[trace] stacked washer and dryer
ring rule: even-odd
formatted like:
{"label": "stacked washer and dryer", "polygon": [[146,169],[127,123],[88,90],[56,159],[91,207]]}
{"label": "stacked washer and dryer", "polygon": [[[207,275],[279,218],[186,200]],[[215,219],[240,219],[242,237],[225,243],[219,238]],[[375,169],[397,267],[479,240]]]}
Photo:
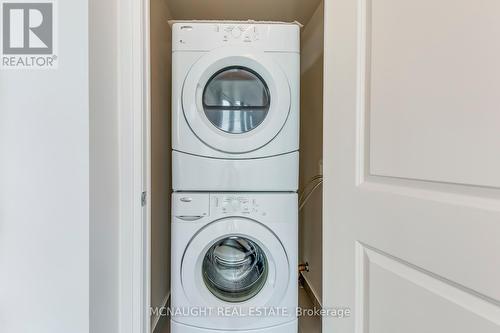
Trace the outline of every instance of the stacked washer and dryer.
{"label": "stacked washer and dryer", "polygon": [[299,160],[299,117],[300,27],[296,24],[282,23],[210,21],[206,22],[176,22],[172,24],[173,68],[173,142],[172,248],[171,333],[272,333],[297,333],[297,316],[298,213],[297,200]]}

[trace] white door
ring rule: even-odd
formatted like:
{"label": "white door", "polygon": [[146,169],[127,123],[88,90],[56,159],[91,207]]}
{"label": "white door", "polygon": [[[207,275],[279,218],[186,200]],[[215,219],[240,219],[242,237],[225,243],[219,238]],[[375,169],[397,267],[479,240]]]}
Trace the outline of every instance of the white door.
{"label": "white door", "polygon": [[380,333],[437,332],[500,332],[500,4],[499,0],[370,0],[325,0],[325,109],[324,269],[324,307],[347,306],[354,314],[346,319],[324,318],[323,333],[360,332]]}

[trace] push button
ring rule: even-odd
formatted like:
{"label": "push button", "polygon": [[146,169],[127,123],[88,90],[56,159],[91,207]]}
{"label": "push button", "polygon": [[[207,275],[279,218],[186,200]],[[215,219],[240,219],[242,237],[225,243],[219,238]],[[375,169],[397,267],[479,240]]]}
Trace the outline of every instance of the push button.
{"label": "push button", "polygon": [[240,210],[241,204],[240,206],[240,201],[236,199],[233,199],[231,202],[231,207],[234,212],[236,212]]}
{"label": "push button", "polygon": [[235,38],[239,38],[241,35],[241,30],[239,29],[233,29],[231,33],[234,39]]}

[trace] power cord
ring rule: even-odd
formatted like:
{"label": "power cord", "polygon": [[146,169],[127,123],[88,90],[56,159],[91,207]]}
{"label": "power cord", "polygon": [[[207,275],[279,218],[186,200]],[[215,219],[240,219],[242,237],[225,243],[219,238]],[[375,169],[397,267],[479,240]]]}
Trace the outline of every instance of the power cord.
{"label": "power cord", "polygon": [[[319,188],[323,183],[323,176],[321,175],[317,175],[313,177],[312,177],[304,187],[302,191],[300,191],[299,200],[299,211],[301,211],[308,201],[317,188]],[[314,185],[310,189],[308,188],[312,185]]]}
{"label": "power cord", "polygon": [[303,200],[304,194],[310,185],[315,183],[315,182],[319,181],[324,177],[321,175],[316,175],[309,179],[309,180],[306,184],[302,190],[299,190],[299,201]]}

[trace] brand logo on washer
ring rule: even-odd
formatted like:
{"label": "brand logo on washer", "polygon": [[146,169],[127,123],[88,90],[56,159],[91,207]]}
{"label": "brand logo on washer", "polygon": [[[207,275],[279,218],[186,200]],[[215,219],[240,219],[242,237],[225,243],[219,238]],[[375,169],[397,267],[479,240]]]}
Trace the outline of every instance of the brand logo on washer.
{"label": "brand logo on washer", "polygon": [[2,56],[1,67],[5,69],[40,69],[55,68],[57,64],[55,32],[55,18],[54,11],[55,3],[51,0],[26,2],[10,1],[4,0],[1,7],[2,11]]}

